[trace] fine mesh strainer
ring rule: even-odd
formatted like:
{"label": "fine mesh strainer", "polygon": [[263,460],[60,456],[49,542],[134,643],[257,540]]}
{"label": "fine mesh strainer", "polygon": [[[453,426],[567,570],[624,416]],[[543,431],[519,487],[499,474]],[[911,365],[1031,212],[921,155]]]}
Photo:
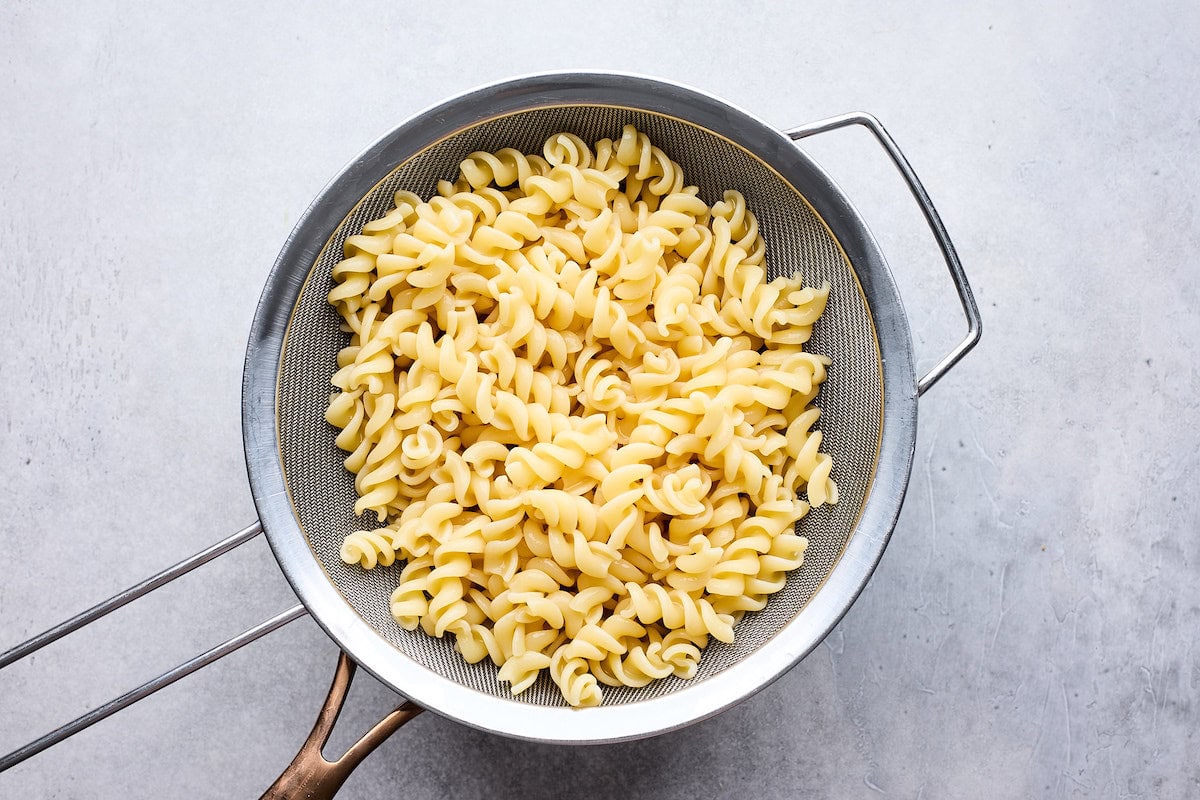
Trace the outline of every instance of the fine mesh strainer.
{"label": "fine mesh strainer", "polygon": [[[519,738],[567,743],[592,743],[636,738],[675,729],[717,713],[772,682],[817,645],[853,603],[883,553],[908,484],[916,432],[917,398],[978,341],[981,327],[974,299],[945,230],[916,176],[877,120],[865,114],[844,115],[782,133],[720,100],[680,85],[626,75],[569,73],[520,78],[464,94],[420,114],[371,146],[319,195],[285,243],[262,294],[247,350],[243,391],[243,429],[249,476],[261,522],[0,656],[0,668],[264,531],[279,564],[303,603],[1,760],[2,770],[308,611],[344,651],[330,697],[306,747],[267,795],[284,798],[302,790],[330,797],[359,760],[422,707],[481,729]],[[387,610],[401,565],[367,571],[343,563],[337,554],[344,535],[364,525],[353,513],[354,487],[324,416],[337,352],[348,341],[326,299],[345,239],[388,210],[395,190],[406,189],[429,198],[440,179],[452,179],[466,154],[509,147],[536,153],[551,134],[568,130],[588,142],[615,137],[631,122],[677,162],[710,205],[729,187],[742,191],[767,243],[770,277],[800,273],[808,284],[831,283],[829,303],[807,347],[833,360],[818,399],[825,448],[834,458],[840,503],[813,510],[797,527],[811,541],[803,564],[761,612],[747,615],[737,626],[735,644],[710,643],[692,680],[668,678],[641,688],[606,688],[600,708],[570,709],[547,676],[514,698],[489,661],[469,666],[446,640],[400,629]],[[870,130],[892,158],[918,201],[942,249],[970,324],[966,338],[927,375],[917,381],[908,324],[884,257],[846,196],[792,140],[856,123]],[[336,763],[320,757],[356,663],[410,699]]]}

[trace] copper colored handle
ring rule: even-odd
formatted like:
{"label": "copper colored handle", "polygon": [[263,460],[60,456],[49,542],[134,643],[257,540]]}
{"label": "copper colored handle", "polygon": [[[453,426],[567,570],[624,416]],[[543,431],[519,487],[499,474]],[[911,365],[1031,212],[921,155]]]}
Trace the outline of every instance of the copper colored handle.
{"label": "copper colored handle", "polygon": [[362,760],[401,726],[424,710],[410,701],[405,702],[389,714],[362,737],[341,757],[333,761],[327,760],[322,753],[342,708],[356,669],[356,665],[343,651],[340,655],[332,684],[311,733],[289,766],[262,796],[262,800],[325,800],[333,798],[350,774]]}

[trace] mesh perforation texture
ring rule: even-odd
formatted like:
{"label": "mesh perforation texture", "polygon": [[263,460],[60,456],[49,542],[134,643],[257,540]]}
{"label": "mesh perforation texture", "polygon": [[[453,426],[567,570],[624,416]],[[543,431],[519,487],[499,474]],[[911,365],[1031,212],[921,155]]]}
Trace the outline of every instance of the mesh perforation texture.
{"label": "mesh perforation texture", "polygon": [[[815,403],[822,409],[823,449],[833,455],[841,502],[812,511],[797,527],[810,541],[804,565],[789,575],[785,589],[772,597],[764,610],[747,615],[736,627],[734,644],[712,642],[705,650],[695,678],[685,681],[671,676],[642,688],[604,687],[604,705],[632,703],[688,689],[751,655],[801,612],[834,568],[861,512],[875,471],[882,428],[883,384],[876,335],[869,309],[849,263],[834,238],[800,193],[757,157],[725,139],[686,121],[638,110],[598,106],[571,106],[533,109],[482,122],[431,145],[393,170],[347,214],[314,264],[295,307],[284,343],[277,394],[278,430],[285,477],[295,513],[317,560],[343,597],[372,628],[403,655],[466,687],[519,704],[567,705],[546,674],[522,694],[513,698],[490,661],[468,665],[454,649],[452,641],[402,629],[389,615],[389,598],[398,581],[401,564],[368,570],[343,563],[338,555],[343,536],[357,529],[378,527],[373,514],[361,519],[351,512],[356,498],[352,479],[334,442],[336,430],[324,421],[338,351],[349,342],[335,310],[325,301],[345,239],[391,208],[393,192],[404,188],[427,199],[434,194],[438,179],[455,179],[460,161],[473,151],[514,147],[526,153],[540,153],[544,141],[555,132],[570,131],[588,142],[619,137],[623,125],[632,123],[682,166],[687,182],[699,187],[702,199],[711,204],[727,189],[739,189],[757,218],[766,243],[770,277],[800,273],[807,284],[831,283],[830,301],[806,349],[832,357],[833,365]],[[360,198],[347,198],[347,208]]]}

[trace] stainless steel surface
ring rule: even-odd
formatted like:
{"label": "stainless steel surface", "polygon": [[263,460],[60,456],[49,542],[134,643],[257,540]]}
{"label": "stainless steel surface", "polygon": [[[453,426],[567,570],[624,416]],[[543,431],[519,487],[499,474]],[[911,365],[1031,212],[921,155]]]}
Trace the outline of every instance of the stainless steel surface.
{"label": "stainless steel surface", "polygon": [[256,522],[250,526],[163,571],[144,580],[53,627],[17,645],[0,655],[0,669],[31,654],[62,637],[108,614],[126,604],[166,584],[250,540],[262,532],[261,524]]}
{"label": "stainless steel surface", "polygon": [[968,331],[964,339],[917,382],[917,392],[920,396],[947,372],[978,343],[983,328],[976,301],[959,258],[942,221],[927,192],[906,158],[884,126],[872,115],[860,112],[855,112],[813,122],[787,130],[787,135],[794,140],[852,125],[859,125],[867,129],[881,145],[903,177],[932,231],[948,267],[968,323]]}
{"label": "stainless steel surface", "polygon": [[193,673],[307,613],[303,605],[298,604],[193,658],[37,739],[0,758],[0,773],[8,769],[150,695],[184,677]]}
{"label": "stainless steel surface", "polygon": [[[909,329],[885,259],[853,207],[823,171],[775,128],[704,93],[629,75],[572,73],[532,76],[467,93],[424,112],[371,146],[325,189],[297,224],[276,263],[258,308],[247,353],[243,391],[243,435],[253,494],[272,549],[291,585],[329,635],[365,669],[425,707],[472,726],[518,738],[573,743],[616,741],[668,731],[715,714],[771,683],[816,646],[849,608],[877,564],[896,520],[908,481],[916,432],[916,383]],[[811,344],[835,360],[820,397],[827,446],[833,451],[842,499],[837,507],[810,514],[801,528],[812,540],[807,563],[765,610],[742,621],[734,647],[710,646],[693,681],[664,681],[653,687],[610,691],[604,706],[582,712],[568,708],[544,680],[519,698],[508,697],[488,665],[465,665],[447,642],[401,630],[385,611],[397,571],[349,568],[336,557],[341,537],[359,523],[351,516],[352,486],[322,415],[341,334],[325,301],[329,273],[345,237],[386,207],[391,191],[401,186],[426,194],[472,150],[541,144],[534,141],[564,127],[592,140],[599,131],[615,136],[627,120],[635,120],[675,159],[709,199],[719,188],[739,188],[758,217],[777,271],[802,271],[808,281],[830,280],[834,287],[830,306]]]}

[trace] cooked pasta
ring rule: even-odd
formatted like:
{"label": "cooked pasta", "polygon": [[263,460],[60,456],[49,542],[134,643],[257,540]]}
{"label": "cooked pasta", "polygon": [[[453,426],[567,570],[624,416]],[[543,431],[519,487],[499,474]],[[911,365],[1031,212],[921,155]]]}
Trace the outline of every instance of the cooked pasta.
{"label": "cooked pasta", "polygon": [[339,310],[352,341],[340,352],[327,414],[358,492],[355,514],[374,514],[380,526],[347,535],[340,557],[366,568],[406,561],[391,601],[391,615],[405,629],[452,637],[468,662],[491,658],[516,695],[547,671],[571,706],[597,705],[606,686],[642,686],[666,676],[691,677],[709,637],[731,643],[742,614],[761,608],[803,561],[807,541],[793,529],[811,506],[838,501],[830,457],[822,451],[815,398],[830,359],[804,350],[830,289],[804,286],[799,277],[767,280],[766,246],[741,194],[731,190],[710,207],[666,154],[630,125],[617,138],[589,145],[569,132],[551,136],[538,156],[510,149],[468,155],[455,182],[443,181],[430,201],[397,191],[394,208],[347,239],[328,300]]}

